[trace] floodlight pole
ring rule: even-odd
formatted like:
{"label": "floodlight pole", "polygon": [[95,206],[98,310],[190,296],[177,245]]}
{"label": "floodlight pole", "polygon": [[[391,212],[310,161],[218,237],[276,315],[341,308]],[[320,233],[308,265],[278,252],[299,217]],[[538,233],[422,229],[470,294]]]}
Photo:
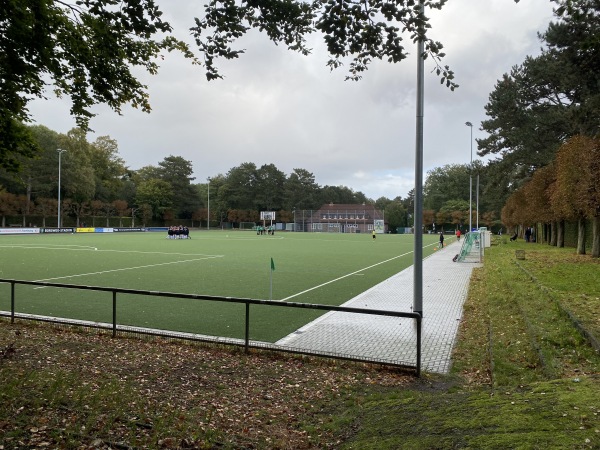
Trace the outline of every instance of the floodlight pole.
{"label": "floodlight pole", "polygon": [[[414,269],[413,294],[414,294],[413,305],[413,311],[423,315],[423,239],[422,231],[423,223],[423,129],[424,103],[424,43],[423,39],[418,39],[417,82],[416,121],[415,175],[414,222],[414,259],[413,263]],[[419,5],[420,14],[424,14],[424,1],[420,0]]]}
{"label": "floodlight pole", "polygon": [[473,126],[471,122],[467,122],[464,124],[470,128],[470,146],[471,150],[470,155],[470,166],[469,170],[470,180],[469,206],[469,228],[468,232],[472,232],[472,168],[473,170],[472,162],[473,140],[472,136],[473,134]]}
{"label": "floodlight pole", "polygon": [[207,178],[208,182],[207,192],[208,196],[207,209],[208,209],[207,214],[207,230],[210,230],[210,178],[211,177]]}
{"label": "floodlight pole", "polygon": [[476,195],[476,227],[478,231],[479,229],[479,183],[479,172],[477,175]]}
{"label": "floodlight pole", "polygon": [[57,226],[60,230],[61,226],[61,157],[64,152],[66,152],[66,150],[62,149],[57,149],[59,162],[58,169],[58,207]]}

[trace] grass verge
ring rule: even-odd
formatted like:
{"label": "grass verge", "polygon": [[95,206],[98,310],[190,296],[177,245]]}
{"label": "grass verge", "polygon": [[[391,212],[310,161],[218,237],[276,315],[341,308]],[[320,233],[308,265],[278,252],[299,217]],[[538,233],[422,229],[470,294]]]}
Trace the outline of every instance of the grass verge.
{"label": "grass verge", "polygon": [[[600,356],[573,325],[572,317],[579,316],[582,324],[589,324],[594,315],[589,312],[599,310],[597,276],[581,276],[598,268],[598,262],[588,257],[575,257],[570,249],[555,249],[539,245],[498,245],[486,253],[485,266],[474,271],[453,360],[453,374],[446,376],[432,376],[401,390],[395,389],[373,395],[359,407],[354,407],[357,433],[340,448],[385,449],[573,449],[600,448]],[[587,299],[584,308],[574,307],[574,303],[563,301],[577,296]],[[526,249],[526,261],[516,262],[514,249]]]}

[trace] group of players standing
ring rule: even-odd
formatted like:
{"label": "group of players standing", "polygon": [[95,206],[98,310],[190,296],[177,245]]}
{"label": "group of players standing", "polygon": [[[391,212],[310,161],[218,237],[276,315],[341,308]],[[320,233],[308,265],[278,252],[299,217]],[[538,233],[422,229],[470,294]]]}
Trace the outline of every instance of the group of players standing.
{"label": "group of players standing", "polygon": [[167,239],[192,239],[189,235],[189,230],[187,227],[183,226],[179,225],[181,226],[171,226],[169,227],[167,232],[168,234]]}
{"label": "group of players standing", "polygon": [[273,225],[269,226],[260,226],[260,225],[256,227],[257,235],[265,235],[263,234],[274,235],[275,233],[275,228]]}

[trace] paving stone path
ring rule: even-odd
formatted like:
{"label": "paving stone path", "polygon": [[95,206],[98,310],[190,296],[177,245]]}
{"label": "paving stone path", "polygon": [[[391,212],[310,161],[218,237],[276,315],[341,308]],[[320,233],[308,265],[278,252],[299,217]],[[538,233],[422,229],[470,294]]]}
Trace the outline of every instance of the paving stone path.
{"label": "paving stone path", "polygon": [[[414,366],[416,362],[416,331],[414,320],[336,312],[330,312],[278,341],[276,345],[302,350],[330,353],[343,356],[386,362],[403,363]],[[472,269],[480,265],[473,263],[456,263],[451,260],[460,248],[458,243],[454,242],[423,260],[423,314],[422,345],[422,370],[439,373],[448,373],[451,362],[450,357],[462,316],[463,304],[467,296]],[[413,267],[411,266],[347,302],[342,306],[410,312],[413,304]]]}

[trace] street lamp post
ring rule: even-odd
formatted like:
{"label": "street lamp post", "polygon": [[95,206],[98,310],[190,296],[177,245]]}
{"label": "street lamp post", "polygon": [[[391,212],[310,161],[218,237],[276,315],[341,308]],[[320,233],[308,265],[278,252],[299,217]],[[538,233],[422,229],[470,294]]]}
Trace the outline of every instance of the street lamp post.
{"label": "street lamp post", "polygon": [[61,224],[61,157],[64,152],[66,152],[66,150],[62,149],[57,149],[59,161],[58,172],[58,210],[57,225],[60,230]]}
{"label": "street lamp post", "polygon": [[472,161],[473,139],[472,137],[473,133],[473,125],[471,122],[466,122],[465,125],[471,128],[470,129],[470,165],[469,169],[470,181],[469,204],[469,232],[473,231],[472,230]]}
{"label": "street lamp post", "polygon": [[479,229],[479,173],[477,174],[476,191],[476,227],[478,231]]}
{"label": "street lamp post", "polygon": [[207,192],[208,196],[207,209],[207,230],[210,230],[210,178],[207,178],[208,182]]}

